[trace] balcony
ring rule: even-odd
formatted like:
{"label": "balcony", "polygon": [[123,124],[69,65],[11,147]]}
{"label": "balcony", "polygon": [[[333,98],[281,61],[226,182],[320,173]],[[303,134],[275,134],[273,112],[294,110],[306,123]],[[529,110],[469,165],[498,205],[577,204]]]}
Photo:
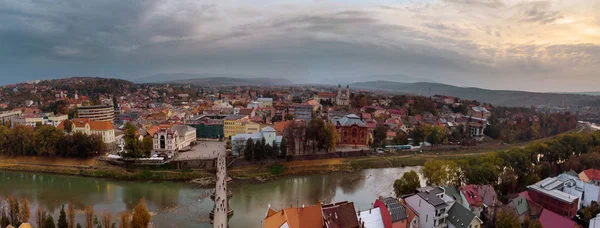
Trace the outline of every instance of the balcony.
{"label": "balcony", "polygon": [[444,213],[436,213],[438,214],[434,215],[434,218],[435,220],[444,219],[449,216],[448,215],[446,212],[442,212]]}
{"label": "balcony", "polygon": [[436,225],[438,226],[434,226],[434,228],[446,228],[449,226],[445,223],[441,223],[441,224]]}

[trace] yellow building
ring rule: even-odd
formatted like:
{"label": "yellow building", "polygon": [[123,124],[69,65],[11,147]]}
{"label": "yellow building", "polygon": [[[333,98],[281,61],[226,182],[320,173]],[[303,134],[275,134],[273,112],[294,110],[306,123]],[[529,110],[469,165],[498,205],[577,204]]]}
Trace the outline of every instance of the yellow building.
{"label": "yellow building", "polygon": [[260,132],[260,124],[251,122],[247,115],[228,115],[224,120],[224,136],[227,138],[234,136],[238,134],[251,134],[255,133]]}

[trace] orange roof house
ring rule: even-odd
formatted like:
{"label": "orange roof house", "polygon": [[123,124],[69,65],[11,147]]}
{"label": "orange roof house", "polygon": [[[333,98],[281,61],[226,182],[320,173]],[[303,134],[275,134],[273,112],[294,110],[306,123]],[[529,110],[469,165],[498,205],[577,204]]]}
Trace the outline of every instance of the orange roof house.
{"label": "orange roof house", "polygon": [[324,222],[323,217],[322,206],[319,202],[319,204],[311,206],[303,206],[299,208],[288,208],[277,212],[269,208],[266,216],[264,220],[264,228],[278,228],[283,226],[291,228],[320,228],[324,227]]}
{"label": "orange roof house", "polygon": [[588,170],[584,170],[580,173],[578,175],[581,180],[588,183],[591,182],[595,184],[596,184],[600,183],[600,170],[592,169],[586,169]]}

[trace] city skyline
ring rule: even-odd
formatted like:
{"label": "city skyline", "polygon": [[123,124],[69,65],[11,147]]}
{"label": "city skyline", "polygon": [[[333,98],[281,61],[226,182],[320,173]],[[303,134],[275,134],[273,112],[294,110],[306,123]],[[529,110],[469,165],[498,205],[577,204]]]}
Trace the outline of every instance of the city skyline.
{"label": "city skyline", "polygon": [[573,92],[596,91],[600,80],[596,72],[600,65],[600,3],[591,0],[559,1],[473,0],[383,1],[289,1],[284,4],[268,0],[249,2],[221,1],[154,1],[65,1],[61,3],[33,1],[0,1],[0,19],[8,22],[0,26],[0,66],[4,69],[0,76],[0,85],[31,80],[84,76],[112,77],[130,80],[161,73],[197,73],[247,75],[255,77],[285,78],[297,83],[314,83],[328,77],[336,78],[388,74],[397,74],[459,86],[549,92]]}

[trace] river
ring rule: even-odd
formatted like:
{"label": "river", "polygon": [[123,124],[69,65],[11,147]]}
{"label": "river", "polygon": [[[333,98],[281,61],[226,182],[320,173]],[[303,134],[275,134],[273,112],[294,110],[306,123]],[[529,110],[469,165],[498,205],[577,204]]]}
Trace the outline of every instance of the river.
{"label": "river", "polygon": [[[209,196],[212,192],[212,188],[200,187],[193,184],[177,182],[143,182],[110,180],[47,174],[0,172],[0,195],[3,199],[8,196],[26,197],[30,200],[32,213],[30,222],[34,222],[33,214],[39,205],[52,212],[57,220],[61,205],[72,201],[78,210],[76,220],[83,224],[83,208],[87,205],[93,205],[98,216],[105,211],[110,211],[114,218],[118,218],[118,214],[126,209],[131,210],[141,198],[144,198],[151,213],[154,227],[212,227],[208,219],[213,203]],[[317,175],[287,177],[263,183],[251,181],[234,181],[230,186],[234,196],[230,199],[230,205],[234,211],[234,215],[229,221],[230,227],[260,227],[269,203],[276,210],[293,205],[304,203],[308,205],[321,201],[325,203],[343,201],[352,201],[360,209],[368,209],[378,196],[393,196],[393,182],[405,172],[412,170],[417,171],[421,167],[405,167],[403,168],[369,169],[350,173],[332,173]],[[422,186],[424,181],[420,175]]]}

